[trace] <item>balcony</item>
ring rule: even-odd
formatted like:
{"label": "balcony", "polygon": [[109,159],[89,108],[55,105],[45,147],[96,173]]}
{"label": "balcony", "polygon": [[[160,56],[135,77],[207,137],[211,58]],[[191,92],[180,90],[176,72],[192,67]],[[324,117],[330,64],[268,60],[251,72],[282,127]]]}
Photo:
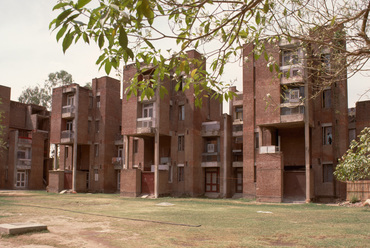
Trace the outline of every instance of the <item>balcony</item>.
{"label": "balcony", "polygon": [[282,103],[280,112],[281,114],[280,119],[281,123],[294,122],[303,122],[304,120],[304,105],[303,107],[302,103],[298,103],[292,104],[293,103],[289,103],[287,104],[283,104]]}
{"label": "balcony", "polygon": [[19,158],[18,157],[17,165],[18,166],[16,166],[18,170],[27,170],[31,169],[31,159]]}
{"label": "balcony", "polygon": [[147,117],[143,118],[137,118],[137,133],[140,134],[154,134],[155,132],[155,118],[153,117]]}
{"label": "balcony", "polygon": [[261,146],[259,149],[259,153],[262,154],[266,154],[279,153],[280,151],[280,147],[278,146]]}
{"label": "balcony", "polygon": [[233,153],[233,158],[232,167],[243,167],[243,155],[242,150],[234,150],[232,151]]}
{"label": "balcony", "polygon": [[[298,64],[296,65],[281,66],[280,68],[282,73],[281,80],[281,84],[287,84],[299,82],[303,82],[303,69],[301,65]],[[288,76],[289,73],[289,78]]]}
{"label": "balcony", "polygon": [[236,119],[233,123],[232,129],[232,133],[233,137],[240,136],[244,135],[243,134],[243,121],[238,120],[237,122]]}
{"label": "balcony", "polygon": [[114,169],[118,170],[123,169],[123,167],[124,161],[122,157],[113,157],[112,159],[112,163],[114,167]]}
{"label": "balcony", "polygon": [[69,119],[74,118],[75,112],[75,106],[73,105],[67,105],[62,107],[62,118]]}
{"label": "balcony", "polygon": [[32,144],[32,139],[27,137],[19,137],[18,140],[18,146],[23,147],[30,147]]}
{"label": "balcony", "polygon": [[74,139],[74,132],[70,130],[66,130],[61,132],[61,144],[69,144],[73,143]]}
{"label": "balcony", "polygon": [[220,134],[220,123],[216,121],[212,121],[214,122],[203,122],[202,125],[202,132],[201,130],[202,136],[219,136]]}
{"label": "balcony", "polygon": [[72,87],[65,87],[67,88],[63,88],[63,93],[69,93],[76,92],[76,88]]}
{"label": "balcony", "polygon": [[211,153],[203,153],[202,156],[202,160],[201,167],[219,167],[221,166],[220,159],[220,154],[218,152],[215,152]]}

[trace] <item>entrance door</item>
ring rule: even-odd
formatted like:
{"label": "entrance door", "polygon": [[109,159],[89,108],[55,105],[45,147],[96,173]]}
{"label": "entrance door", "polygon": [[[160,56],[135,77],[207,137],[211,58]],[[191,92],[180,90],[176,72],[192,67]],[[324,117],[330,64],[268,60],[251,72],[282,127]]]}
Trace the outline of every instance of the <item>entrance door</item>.
{"label": "entrance door", "polygon": [[27,171],[25,170],[18,170],[17,172],[16,187],[23,188],[25,188],[27,185]]}
{"label": "entrance door", "polygon": [[237,168],[235,174],[236,172],[236,193],[242,193],[243,191],[243,168]]}
{"label": "entrance door", "polygon": [[208,192],[214,192],[218,193],[219,191],[219,168],[206,168],[205,174],[206,178],[205,182],[205,191]]}

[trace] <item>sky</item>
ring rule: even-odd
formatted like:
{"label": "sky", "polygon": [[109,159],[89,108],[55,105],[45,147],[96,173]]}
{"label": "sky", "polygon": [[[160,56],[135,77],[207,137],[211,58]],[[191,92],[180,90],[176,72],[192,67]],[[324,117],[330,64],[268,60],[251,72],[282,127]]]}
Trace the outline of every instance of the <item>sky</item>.
{"label": "sky", "polygon": [[[0,18],[0,85],[11,87],[11,99],[17,101],[22,91],[29,86],[33,87],[44,82],[48,77],[49,73],[65,70],[72,75],[75,82],[83,85],[95,78],[101,77],[106,75],[103,68],[100,72],[95,62],[100,54],[99,49],[95,44],[89,45],[81,42],[73,45],[63,55],[61,41],[58,44],[55,37],[56,33],[49,30],[49,24],[59,13],[51,10],[57,1],[47,0],[11,0],[13,1],[0,0],[0,4],[2,11]],[[370,76],[359,74],[348,80],[348,107],[354,107],[356,102],[364,92],[370,88]],[[224,80],[228,82],[234,80],[238,90],[242,90],[242,68],[236,64],[232,64],[225,69],[226,73]],[[359,100],[370,100],[370,93],[368,93]],[[110,76],[117,78],[112,71]],[[228,109],[224,107],[226,113]]]}

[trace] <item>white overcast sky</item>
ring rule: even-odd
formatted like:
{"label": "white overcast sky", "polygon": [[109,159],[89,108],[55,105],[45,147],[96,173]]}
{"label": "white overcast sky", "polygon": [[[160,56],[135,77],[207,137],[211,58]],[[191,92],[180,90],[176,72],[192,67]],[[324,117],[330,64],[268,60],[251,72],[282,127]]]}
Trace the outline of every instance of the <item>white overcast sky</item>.
{"label": "white overcast sky", "polygon": [[[65,54],[63,54],[61,44],[56,42],[55,34],[48,29],[50,21],[57,16],[57,12],[51,11],[57,1],[49,0],[0,0],[1,13],[0,18],[0,85],[11,87],[11,99],[16,101],[21,93],[26,87],[41,84],[46,80],[49,73],[58,71],[65,70],[72,75],[75,82],[83,85],[94,78],[104,76],[105,74],[104,70],[99,71],[95,63],[99,55],[99,49],[94,44],[89,46],[83,43],[79,43],[70,47]],[[353,107],[355,103],[364,92],[370,88],[370,78],[363,75],[357,75],[348,81],[348,85],[349,107]],[[238,83],[236,85],[241,91],[242,79],[242,72],[237,63],[227,67],[225,79],[227,81],[236,79]],[[370,100],[370,92],[361,98],[361,100]],[[114,72],[111,72],[111,76],[114,76]],[[226,107],[223,111],[227,111]]]}

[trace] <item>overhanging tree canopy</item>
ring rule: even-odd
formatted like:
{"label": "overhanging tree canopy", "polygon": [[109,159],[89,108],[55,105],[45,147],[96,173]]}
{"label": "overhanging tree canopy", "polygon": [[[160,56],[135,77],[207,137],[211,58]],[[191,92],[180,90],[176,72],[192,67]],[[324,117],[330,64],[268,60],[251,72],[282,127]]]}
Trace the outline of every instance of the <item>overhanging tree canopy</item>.
{"label": "overhanging tree canopy", "polygon": [[[338,51],[341,56],[341,66],[347,71],[349,76],[364,70],[370,54],[370,34],[368,17],[370,9],[370,2],[366,0],[244,0],[139,0],[79,0],[77,1],[60,1],[53,9],[62,11],[50,24],[50,28],[57,30],[56,37],[59,42],[61,38],[64,53],[74,42],[81,40],[87,43],[95,42],[101,50],[101,55],[95,62],[109,74],[112,68],[119,69],[121,63],[135,62],[139,71],[141,63],[152,65],[155,70],[151,85],[155,86],[158,79],[170,74],[178,78],[183,70],[189,75],[186,88],[193,84],[197,94],[214,89],[221,93],[220,100],[227,99],[233,94],[227,91],[229,85],[220,81],[226,62],[239,61],[242,56],[243,43],[255,43],[254,53],[257,58],[262,57],[270,61],[271,68],[279,69],[279,61],[273,61],[265,49],[265,42],[276,42],[282,38],[298,40]],[[204,54],[205,58],[212,61],[209,72],[205,70],[191,70],[189,64],[195,62],[187,60],[184,52],[188,49],[198,49]],[[346,41],[346,46],[327,41],[318,35],[310,35],[318,29],[323,33],[335,33],[339,28]],[[139,82],[136,76],[128,91],[128,96],[140,89],[145,91],[150,82]],[[176,49],[163,49],[165,42],[172,42],[176,44]]]}
{"label": "overhanging tree canopy", "polygon": [[370,179],[370,128],[366,126],[361,132],[357,140],[353,140],[350,145],[350,147],[347,151],[342,157],[339,161],[339,163],[336,167],[334,174],[338,180],[343,181],[354,181],[364,179]]}

